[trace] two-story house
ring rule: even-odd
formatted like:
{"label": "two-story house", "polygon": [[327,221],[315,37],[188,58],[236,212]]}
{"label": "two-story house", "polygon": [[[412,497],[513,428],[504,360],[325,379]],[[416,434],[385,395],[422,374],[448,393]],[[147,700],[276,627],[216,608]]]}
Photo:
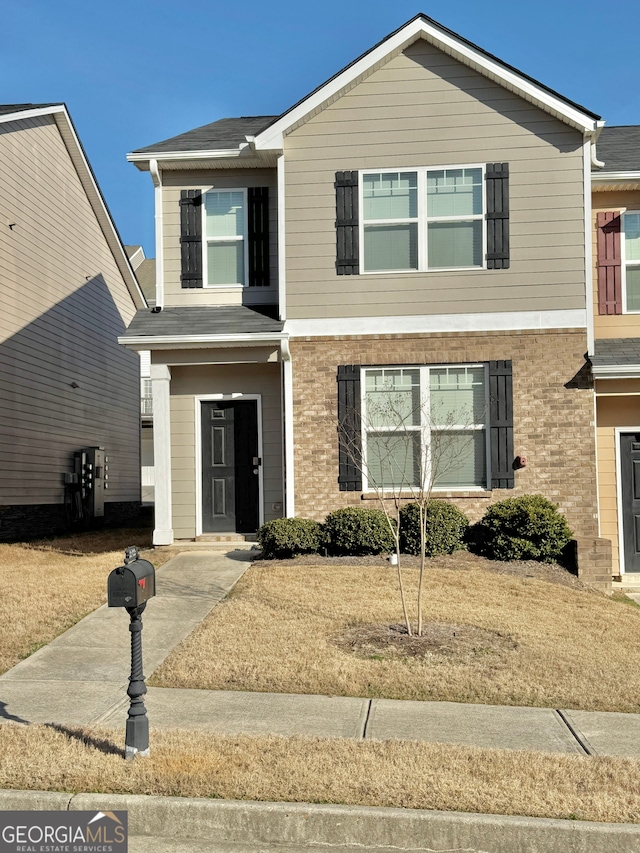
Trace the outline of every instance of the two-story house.
{"label": "two-story house", "polygon": [[[92,516],[114,524],[137,516],[140,504],[139,358],[120,346],[117,340],[136,313],[146,302],[65,104],[51,104],[13,104],[0,106],[0,411],[0,541],[45,535],[65,529],[70,522],[87,523]],[[108,461],[96,466],[89,459],[95,447],[103,448]],[[96,481],[81,486],[80,479],[95,476]]]}
{"label": "two-story house", "polygon": [[[451,429],[464,464],[450,465],[435,480],[434,489],[477,520],[493,500],[536,491],[559,503],[578,539],[598,537],[593,388],[586,379],[592,306],[591,169],[600,118],[423,15],[418,15],[281,115],[225,119],[130,153],[127,159],[152,175],[156,201],[157,277],[155,310],[139,312],[120,341],[130,348],[150,350],[154,406],[157,545],[212,534],[251,533],[264,521],[282,515],[321,518],[330,510],[375,498],[370,476],[382,432],[396,429],[401,479],[419,482],[431,462],[429,450],[444,428]],[[410,420],[383,425],[370,416],[375,402],[384,394],[419,403]]]}
{"label": "two-story house", "polygon": [[593,295],[594,349],[591,358],[597,405],[597,445],[600,527],[601,535],[612,541],[613,573],[633,583],[640,573],[640,126],[604,127],[598,141],[597,158],[592,175],[593,197],[593,257],[595,266]]}

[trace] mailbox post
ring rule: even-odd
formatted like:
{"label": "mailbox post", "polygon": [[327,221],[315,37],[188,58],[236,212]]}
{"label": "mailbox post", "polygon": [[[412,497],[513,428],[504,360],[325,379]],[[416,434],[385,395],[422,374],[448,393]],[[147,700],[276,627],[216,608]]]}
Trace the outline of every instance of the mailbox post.
{"label": "mailbox post", "polygon": [[137,547],[131,546],[125,552],[124,565],[113,570],[108,577],[108,607],[124,607],[130,616],[131,648],[131,672],[127,694],[130,698],[130,707],[126,725],[125,754],[126,759],[133,759],[138,755],[149,756],[149,727],[146,709],[143,698],[147,691],[143,671],[141,631],[143,626],[141,617],[148,600],[155,595],[155,571],[153,565],[147,561],[140,559]]}

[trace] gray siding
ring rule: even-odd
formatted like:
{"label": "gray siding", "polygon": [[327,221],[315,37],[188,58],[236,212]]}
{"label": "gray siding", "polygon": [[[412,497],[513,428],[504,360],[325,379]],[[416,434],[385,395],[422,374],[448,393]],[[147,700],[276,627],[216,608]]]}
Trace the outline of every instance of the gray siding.
{"label": "gray siding", "polygon": [[[583,167],[581,134],[420,40],[403,51],[289,134],[285,141],[287,312],[289,318],[380,316],[585,308],[585,273]],[[386,169],[473,164],[504,161],[510,164],[511,269],[501,270],[336,276],[335,268],[335,192],[333,187],[335,171],[377,168]]]}
{"label": "gray siding", "polygon": [[116,344],[136,310],[52,117],[45,117],[0,125],[0,206],[3,221],[0,230],[0,464],[0,505],[54,504],[63,502],[62,472],[70,470],[71,452],[84,446],[103,445],[110,455],[109,502],[140,500],[139,452],[139,358]]}
{"label": "gray siding", "polygon": [[[163,220],[165,304],[169,306],[186,306],[201,305],[277,303],[278,299],[277,279],[278,275],[277,246],[277,182],[275,169],[226,169],[228,170],[163,173]],[[196,289],[182,289],[180,279],[181,266],[180,233],[180,212],[179,207],[180,191],[184,189],[208,189],[214,187],[222,189],[238,189],[252,187],[269,187],[269,223],[270,287],[247,287],[241,290],[219,287]]]}
{"label": "gray siding", "polygon": [[[281,398],[280,365],[276,363],[258,364],[239,364],[224,363],[171,367],[171,438],[172,472],[173,528],[176,539],[193,538],[196,534],[196,422],[196,395],[241,393],[261,395],[262,447],[264,489],[263,500],[265,521],[282,516],[282,510],[274,510],[272,504],[283,502]],[[172,361],[171,356],[159,353],[161,360]]]}

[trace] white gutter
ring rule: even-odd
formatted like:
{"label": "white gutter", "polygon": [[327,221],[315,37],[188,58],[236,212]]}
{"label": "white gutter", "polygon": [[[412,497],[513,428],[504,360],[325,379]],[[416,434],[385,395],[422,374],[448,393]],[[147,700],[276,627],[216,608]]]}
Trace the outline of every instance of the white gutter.
{"label": "white gutter", "polygon": [[120,336],[117,343],[134,348],[152,349],[158,346],[174,345],[178,347],[182,345],[237,346],[243,346],[248,347],[281,342],[288,339],[288,334],[280,332],[275,333],[266,333],[258,335],[247,333],[228,335],[158,335]]}
{"label": "white gutter", "polygon": [[601,172],[595,175],[592,175],[591,179],[593,184],[608,183],[618,181],[623,182],[627,181],[632,182],[636,182],[640,181],[640,171],[636,170],[632,171]]}
{"label": "white gutter", "polygon": [[599,121],[597,124],[597,128],[594,132],[590,134],[591,142],[591,165],[596,168],[604,168],[605,163],[597,159],[596,144],[598,139],[605,124],[605,121]]}
{"label": "white gutter", "polygon": [[618,365],[592,366],[592,374],[594,379],[635,379],[640,378],[640,364],[630,364],[626,365]]}
{"label": "white gutter", "polygon": [[142,162],[146,162],[151,159],[161,161],[197,160],[206,159],[219,159],[238,158],[247,146],[244,142],[239,148],[215,150],[182,151],[170,152],[153,152],[141,153],[133,152],[126,155],[126,160],[133,163]]}
{"label": "white gutter", "polygon": [[164,308],[164,292],[163,247],[162,176],[156,159],[149,160],[149,170],[154,186],[155,223],[156,271],[156,307],[160,309]]}

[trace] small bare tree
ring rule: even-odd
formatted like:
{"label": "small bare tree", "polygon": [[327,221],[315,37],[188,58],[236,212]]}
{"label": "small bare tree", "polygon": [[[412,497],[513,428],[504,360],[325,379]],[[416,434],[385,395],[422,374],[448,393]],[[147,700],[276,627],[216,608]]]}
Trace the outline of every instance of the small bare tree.
{"label": "small bare tree", "polygon": [[485,460],[484,447],[479,454],[476,447],[478,440],[485,441],[484,414],[486,410],[485,391],[481,367],[431,368],[429,388],[425,388],[420,379],[420,368],[379,368],[365,372],[365,388],[359,422],[354,424],[353,414],[338,426],[341,448],[361,474],[368,488],[374,492],[385,515],[394,539],[397,575],[404,620],[408,634],[413,635],[413,624],[408,611],[401,562],[400,533],[400,508],[410,502],[417,504],[420,535],[420,563],[416,609],[416,634],[423,634],[423,584],[426,561],[426,519],[434,487],[458,487],[465,473],[468,479],[478,480],[478,474],[469,479],[467,471]]}

